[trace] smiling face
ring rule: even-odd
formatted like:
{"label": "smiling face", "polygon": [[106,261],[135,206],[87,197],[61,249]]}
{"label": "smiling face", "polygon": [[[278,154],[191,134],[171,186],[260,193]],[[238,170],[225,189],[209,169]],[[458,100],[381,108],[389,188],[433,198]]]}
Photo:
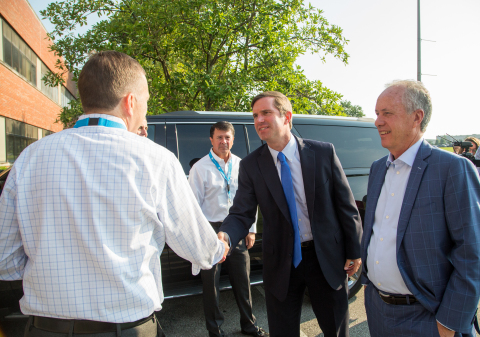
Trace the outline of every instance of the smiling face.
{"label": "smiling face", "polygon": [[232,148],[234,140],[234,135],[233,137],[232,131],[228,130],[228,131],[216,129],[214,131],[213,137],[210,137],[211,142],[214,153],[221,158],[225,160],[229,158],[231,148]]}
{"label": "smiling face", "polygon": [[423,110],[419,109],[408,114],[402,102],[402,97],[404,92],[404,88],[400,86],[393,86],[386,89],[378,98],[375,110],[377,117],[375,124],[380,134],[382,146],[390,151],[395,158],[400,157],[406,150],[420,139],[423,134],[420,130],[420,124],[423,119],[424,114]]}
{"label": "smiling face", "polygon": [[274,97],[264,97],[256,101],[252,109],[255,127],[260,139],[267,142],[270,147],[278,151],[284,150],[283,149],[290,139],[290,127],[289,122],[292,117],[292,112],[287,111],[284,116],[281,116],[279,110],[274,105]]}

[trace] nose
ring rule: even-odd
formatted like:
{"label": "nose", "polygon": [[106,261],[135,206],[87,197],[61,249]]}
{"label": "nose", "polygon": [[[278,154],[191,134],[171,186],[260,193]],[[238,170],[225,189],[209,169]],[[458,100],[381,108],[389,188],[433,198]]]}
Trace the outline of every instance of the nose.
{"label": "nose", "polygon": [[384,125],[384,122],[381,116],[379,115],[378,114],[375,121],[375,125],[378,129],[378,127]]}

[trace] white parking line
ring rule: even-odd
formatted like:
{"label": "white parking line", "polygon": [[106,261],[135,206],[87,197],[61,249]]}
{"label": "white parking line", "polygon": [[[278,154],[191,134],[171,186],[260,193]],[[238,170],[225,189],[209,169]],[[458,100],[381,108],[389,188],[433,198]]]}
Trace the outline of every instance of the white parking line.
{"label": "white parking line", "polygon": [[[263,288],[263,286],[262,286],[258,285],[260,286],[255,286],[256,290],[265,298],[265,292]],[[301,329],[300,331],[300,337],[308,337]]]}

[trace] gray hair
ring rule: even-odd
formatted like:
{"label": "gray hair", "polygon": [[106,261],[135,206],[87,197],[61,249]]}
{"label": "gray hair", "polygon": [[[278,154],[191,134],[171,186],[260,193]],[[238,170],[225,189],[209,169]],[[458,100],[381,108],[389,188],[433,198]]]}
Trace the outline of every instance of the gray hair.
{"label": "gray hair", "polygon": [[386,85],[386,88],[394,87],[398,86],[404,88],[404,93],[402,98],[402,102],[404,107],[408,114],[411,114],[414,110],[420,109],[424,111],[424,117],[422,121],[420,126],[422,132],[425,132],[428,124],[431,118],[432,110],[432,103],[429,91],[425,87],[422,82],[413,80],[396,80]]}

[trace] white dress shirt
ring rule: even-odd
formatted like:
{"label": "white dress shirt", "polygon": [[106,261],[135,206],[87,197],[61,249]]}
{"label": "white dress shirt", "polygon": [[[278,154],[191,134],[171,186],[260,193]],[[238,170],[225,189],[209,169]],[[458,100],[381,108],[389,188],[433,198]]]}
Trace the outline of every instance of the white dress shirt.
{"label": "white dress shirt", "polygon": [[[148,139],[122,129],[100,126],[87,126],[67,130],[45,137],[26,148],[17,159],[11,171],[0,199],[0,280],[23,280],[24,296],[19,303],[24,314],[68,319],[72,318],[120,323],[134,321],[148,316],[154,311],[160,310],[163,296],[160,255],[166,243],[181,257],[194,263],[193,271],[196,275],[200,268],[209,269],[222,258],[224,247],[203,215],[188,184],[180,163],[172,153]],[[125,125],[121,119],[112,116],[95,114],[81,117],[79,119],[100,117]]]}
{"label": "white dress shirt", "polygon": [[[293,182],[293,186],[294,190],[300,236],[300,241],[303,242],[313,240],[307,206],[304,185],[303,176],[297,142],[294,136],[290,135],[290,140],[283,150],[281,151],[285,156],[290,169]],[[279,152],[269,147],[268,147],[274,161],[281,182],[281,164],[277,157]]]}
{"label": "white dress shirt", "polygon": [[411,294],[404,281],[400,273],[397,262],[396,249],[397,229],[401,209],[412,166],[423,139],[422,138],[395,160],[390,152],[386,162],[387,168],[385,179],[378,201],[376,209],[372,233],[367,253],[367,262],[368,278],[378,289],[389,293],[398,294]]}
{"label": "white dress shirt", "polygon": [[[223,170],[226,176],[228,176],[229,163],[232,162],[232,170],[230,186],[231,202],[228,201],[227,184],[220,172],[208,155],[205,156],[196,162],[190,170],[188,180],[194,194],[207,220],[211,222],[222,222],[227,217],[238,187],[238,181],[239,167],[241,159],[230,152],[230,157],[227,163],[215,154],[213,150],[209,150],[213,157],[218,163]],[[256,233],[256,221],[250,229],[250,233]]]}

